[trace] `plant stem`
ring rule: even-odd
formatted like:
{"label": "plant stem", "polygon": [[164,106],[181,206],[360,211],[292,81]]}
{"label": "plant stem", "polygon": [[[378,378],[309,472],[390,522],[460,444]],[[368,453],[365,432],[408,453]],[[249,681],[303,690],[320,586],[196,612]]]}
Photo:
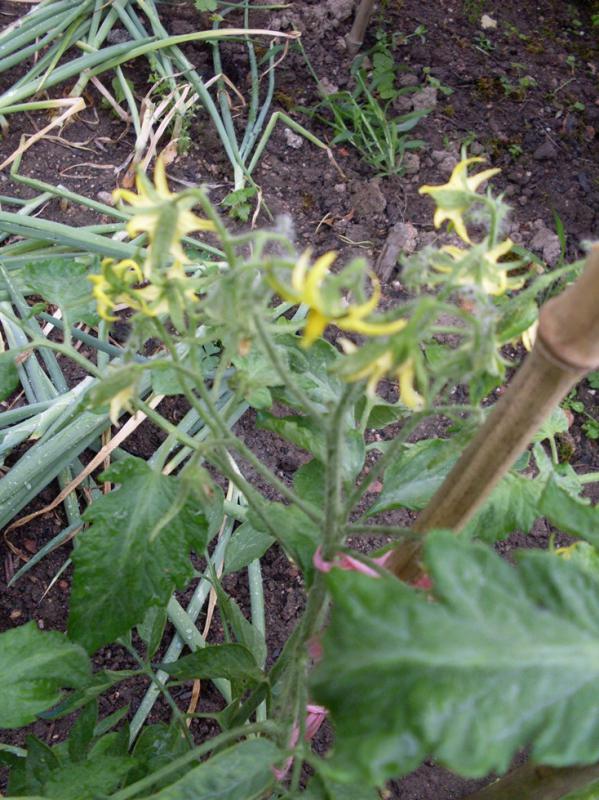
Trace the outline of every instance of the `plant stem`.
{"label": "plant stem", "polygon": [[327,433],[326,442],[325,502],[324,507],[324,522],[322,530],[323,556],[327,561],[332,558],[340,540],[342,473],[341,469],[344,444],[343,439],[344,429],[343,420],[347,406],[356,389],[356,386],[348,385],[344,389],[341,397],[332,415]]}

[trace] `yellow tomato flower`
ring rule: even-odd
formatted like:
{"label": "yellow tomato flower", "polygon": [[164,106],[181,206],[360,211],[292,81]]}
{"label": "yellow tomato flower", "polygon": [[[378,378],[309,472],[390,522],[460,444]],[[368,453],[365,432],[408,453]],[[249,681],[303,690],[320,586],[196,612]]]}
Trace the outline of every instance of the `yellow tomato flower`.
{"label": "yellow tomato flower", "polygon": [[407,359],[396,371],[399,383],[399,388],[400,398],[406,407],[416,410],[420,410],[424,405],[424,400],[420,394],[416,391],[414,383],[415,374],[414,365],[412,359]]}
{"label": "yellow tomato flower", "polygon": [[[126,227],[128,235],[132,238],[143,232],[147,232],[150,240],[150,251],[158,246],[161,253],[170,254],[176,261],[183,263],[187,260],[181,244],[181,238],[194,231],[214,231],[215,227],[213,222],[193,214],[190,209],[198,203],[194,197],[182,197],[170,192],[167,182],[164,161],[160,155],[156,161],[154,176],[154,186],[141,171],[137,173],[136,180],[137,193],[124,189],[118,189],[113,192],[113,201],[124,200],[131,208],[133,214]],[[151,265],[147,263],[145,271],[147,278]]]}
{"label": "yellow tomato flower", "polygon": [[109,404],[109,417],[112,424],[117,425],[122,408],[129,413],[133,413],[134,409],[133,410],[132,402],[135,396],[135,389],[134,384],[125,388],[112,397]]}
{"label": "yellow tomato flower", "polygon": [[448,183],[436,186],[430,185],[422,186],[418,192],[422,194],[429,194],[435,202],[437,207],[435,212],[434,221],[435,228],[439,228],[445,220],[452,222],[457,234],[464,242],[471,244],[463,217],[473,200],[472,196],[483,182],[501,171],[497,168],[489,169],[469,177],[467,171],[469,165],[476,162],[484,162],[484,158],[476,157],[461,160],[454,169]]}
{"label": "yellow tomato flower", "polygon": [[98,313],[101,318],[107,321],[114,321],[118,318],[109,314],[116,305],[109,293],[111,289],[110,284],[105,280],[104,275],[93,275],[89,276],[89,280],[93,283],[92,293],[95,299]]}
{"label": "yellow tomato flower", "polygon": [[[413,410],[420,410],[424,405],[424,399],[417,391],[414,384],[415,374],[413,361],[410,357],[400,364],[395,366],[392,350],[386,350],[379,356],[375,358],[368,364],[346,377],[347,381],[352,382],[367,379],[366,393],[373,400],[376,396],[376,389],[381,380],[388,375],[397,380],[399,385],[400,398],[404,405]],[[351,353],[357,350],[356,346],[350,341],[342,339],[341,344],[346,353]]]}
{"label": "yellow tomato flower", "polygon": [[193,288],[188,285],[188,280],[182,265],[176,261],[166,272],[164,276],[160,276],[152,283],[140,289],[136,290],[130,300],[131,307],[136,309],[148,316],[156,316],[160,314],[168,314],[173,322],[179,327],[183,324],[184,305],[182,301],[186,299],[192,302],[197,302],[199,298]]}
{"label": "yellow tomato flower", "polygon": [[566,560],[570,560],[581,543],[579,542],[574,542],[573,544],[568,546],[556,548],[553,552]]}
{"label": "yellow tomato flower", "polygon": [[522,342],[525,348],[528,352],[532,351],[536,337],[538,327],[539,323],[536,319],[521,335]]}
{"label": "yellow tomato flower", "polygon": [[267,278],[270,285],[281,297],[289,302],[308,305],[309,309],[302,339],[302,346],[307,348],[322,335],[328,324],[332,323],[342,330],[360,333],[367,336],[390,335],[403,329],[407,323],[404,319],[390,322],[370,322],[365,318],[376,309],[381,295],[380,284],[374,273],[369,273],[373,288],[371,297],[364,303],[343,308],[332,308],[333,304],[325,300],[322,291],[322,287],[331,266],[337,257],[336,253],[331,251],[318,258],[310,268],[310,260],[311,250],[307,250],[299,258],[292,272],[290,289],[283,285],[271,274]]}
{"label": "yellow tomato flower", "polygon": [[[481,255],[480,260],[473,261],[473,268],[458,275],[457,282],[461,285],[475,284],[479,286],[488,294],[497,296],[503,294],[508,290],[519,289],[523,284],[525,279],[509,278],[506,272],[511,268],[506,265],[499,265],[498,260],[509,252],[513,246],[513,241],[509,238]],[[441,248],[440,252],[447,253],[457,264],[471,252],[452,245],[446,245]],[[439,272],[451,273],[451,267],[437,263],[432,266]]]}
{"label": "yellow tomato flower", "polygon": [[110,314],[117,304],[122,302],[127,303],[128,299],[126,292],[130,286],[143,280],[143,274],[138,264],[130,258],[115,263],[113,259],[108,258],[101,261],[101,273],[97,275],[90,275],[89,279],[93,285],[92,293],[96,301],[99,316],[108,321],[114,321],[118,318]]}

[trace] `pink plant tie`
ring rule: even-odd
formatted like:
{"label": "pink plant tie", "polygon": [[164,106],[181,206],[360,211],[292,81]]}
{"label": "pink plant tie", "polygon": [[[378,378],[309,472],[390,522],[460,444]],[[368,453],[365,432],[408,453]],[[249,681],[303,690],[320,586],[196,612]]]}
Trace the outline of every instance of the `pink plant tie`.
{"label": "pink plant tie", "polygon": [[[314,567],[319,571],[325,573],[329,572],[334,568],[338,568],[348,571],[355,571],[371,577],[378,577],[379,573],[376,570],[353,557],[343,553],[336,555],[333,561],[325,561],[322,556],[321,547],[319,546],[314,553],[313,560]],[[390,551],[382,556],[370,559],[372,562],[383,568],[386,566],[386,563],[390,556]]]}
{"label": "pink plant tie", "polygon": [[[306,708],[307,712],[304,737],[305,741],[309,741],[315,736],[328,714],[327,708],[314,704],[308,704]],[[277,780],[282,780],[288,774],[293,762],[293,757],[289,757],[281,769],[272,768]],[[289,747],[292,748],[296,745],[299,737],[299,727],[296,722],[293,726],[289,742]]]}
{"label": "pink plant tie", "polygon": [[419,589],[428,590],[432,589],[432,582],[428,574],[424,574],[413,582],[412,586]]}
{"label": "pink plant tie", "polygon": [[[320,545],[314,553],[313,560],[314,567],[320,572],[327,573],[336,568],[348,571],[356,571],[371,577],[379,577],[378,571],[349,555],[342,553],[336,555],[332,561],[326,561],[322,556]],[[315,736],[328,714],[327,709],[321,706],[308,703],[304,737],[307,742]],[[308,650],[311,657],[316,663],[322,656],[322,645],[319,637],[313,637],[308,643]],[[272,768],[274,773],[278,780],[284,779],[288,773],[293,763],[293,757],[289,757],[281,769]],[[417,588],[428,590],[432,585],[428,575],[424,575],[412,584]],[[299,727],[296,722],[293,726],[288,747],[293,748],[297,743],[299,736]],[[391,550],[382,556],[370,560],[379,567],[384,568],[391,555]]]}
{"label": "pink plant tie", "polygon": [[[313,564],[316,569],[321,572],[326,573],[330,572],[332,568],[337,568],[348,571],[355,571],[371,577],[379,577],[379,572],[368,565],[353,557],[343,553],[337,554],[332,561],[326,561],[322,556],[320,545],[316,550],[313,557]],[[426,573],[411,584],[416,588],[426,590],[430,590],[433,586],[430,578]],[[372,562],[382,568],[386,567],[392,551],[390,551],[379,557],[371,558]]]}

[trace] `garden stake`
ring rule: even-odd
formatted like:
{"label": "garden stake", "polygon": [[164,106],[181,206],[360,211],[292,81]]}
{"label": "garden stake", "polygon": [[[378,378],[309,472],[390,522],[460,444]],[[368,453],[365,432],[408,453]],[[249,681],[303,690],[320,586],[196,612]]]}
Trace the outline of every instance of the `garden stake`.
{"label": "garden stake", "polygon": [[[559,800],[575,790],[588,788],[591,781],[599,779],[599,765],[581,767],[553,768],[531,764],[525,764],[504,777],[475,793],[467,796],[465,800],[514,800],[519,797],[528,800]],[[597,795],[587,794],[589,800]],[[591,787],[596,788],[594,782]]]}
{"label": "garden stake", "polygon": [[[586,374],[599,366],[599,245],[595,245],[589,254],[584,272],[564,293],[546,303],[541,309],[536,343],[504,395],[493,409],[486,421],[414,525],[416,531],[424,534],[429,530],[443,528],[458,531],[465,525],[526,447],[550,412]],[[387,564],[388,568],[403,581],[412,582],[423,575],[421,560],[422,541],[410,541],[393,550]]]}
{"label": "garden stake", "polygon": [[364,41],[365,35],[374,7],[374,0],[361,0],[360,4],[356,12],[352,29],[346,38],[348,53],[353,57],[357,53]]}

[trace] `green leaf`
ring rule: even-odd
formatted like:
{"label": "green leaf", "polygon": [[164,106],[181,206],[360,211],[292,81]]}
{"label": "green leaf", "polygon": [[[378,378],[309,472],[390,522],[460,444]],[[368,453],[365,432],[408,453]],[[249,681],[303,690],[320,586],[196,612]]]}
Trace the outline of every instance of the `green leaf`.
{"label": "green leaf", "polygon": [[325,430],[311,418],[297,415],[278,417],[266,412],[258,412],[256,420],[256,427],[263,430],[267,430],[277,434],[292,444],[308,452],[324,463],[326,455]]}
{"label": "green leaf", "polygon": [[[237,370],[230,380],[230,385],[253,407],[257,409],[266,409],[271,407],[273,402],[270,388],[282,385],[283,381],[267,356],[254,344],[247,355],[235,355],[231,361]],[[283,347],[275,346],[279,358],[286,367],[288,360],[287,352]]]}
{"label": "green leaf", "polygon": [[185,479],[166,476],[153,470],[147,463],[135,458],[129,458],[115,464],[103,477],[121,484],[120,488],[96,500],[84,514],[84,519],[92,525],[79,540],[72,556],[75,564],[69,621],[69,635],[91,652],[123,635],[134,625],[142,623],[148,608],[155,606],[165,607],[173,590],[184,585],[194,575],[188,555],[192,549],[202,553],[207,543],[207,523],[202,507],[201,490],[192,498]]}
{"label": "green leaf", "polygon": [[[171,358],[165,355],[152,361],[151,376],[153,392],[167,396],[174,396],[181,395],[183,391],[181,380],[181,371],[174,366]],[[219,348],[211,343],[207,343],[203,346],[195,348],[193,363],[188,354],[179,358],[179,365],[193,370],[197,369],[202,375],[206,376],[213,372],[218,363]]]}
{"label": "green leaf", "polygon": [[[278,417],[266,412],[257,412],[256,427],[274,432],[296,446],[306,450],[323,463],[326,458],[326,441],[325,430],[311,418],[303,416],[292,416]],[[341,468],[344,482],[353,483],[363,466],[365,458],[365,446],[363,437],[356,429],[348,429],[345,434],[343,444],[344,449],[341,458]]]}
{"label": "green leaf", "polygon": [[129,710],[129,705],[124,705],[98,722],[94,730],[94,737],[102,737],[120,722],[127,714]]}
{"label": "green leaf", "polygon": [[87,760],[79,762],[67,762],[59,768],[51,771],[44,783],[43,789],[45,797],[60,800],[90,800],[90,798],[106,796],[117,789],[133,765],[134,759],[125,755],[96,755]]}
{"label": "green leaf", "polygon": [[182,374],[174,367],[165,365],[160,367],[156,367],[151,370],[152,389],[154,393],[166,396],[174,396],[181,395],[183,391],[180,379]]}
{"label": "green leaf", "polygon": [[[406,411],[406,406],[400,403],[387,403],[377,396],[377,403],[371,407],[366,425],[366,428],[380,430],[393,423],[405,418],[410,413]],[[360,419],[365,406],[365,402],[362,398],[356,405],[357,415]]]}
{"label": "green leaf", "polygon": [[[319,541],[319,531],[313,522],[296,506],[286,506],[281,503],[268,503],[265,512],[273,532],[288,554],[302,570],[305,579],[310,585],[314,570],[312,562],[313,556]],[[264,530],[265,525],[261,518],[251,509],[247,519],[256,530]]]}
{"label": "green leaf", "polygon": [[45,742],[29,734],[26,738],[27,753],[25,758],[12,765],[10,775],[8,787],[9,795],[22,794],[45,793],[45,784],[48,776],[55,770],[61,767],[55,749],[49,747]]}
{"label": "green leaf", "polygon": [[152,606],[147,609],[142,622],[137,627],[137,632],[140,637],[146,646],[147,659],[151,659],[160,645],[167,619],[167,614],[166,607]]}
{"label": "green leaf", "polygon": [[264,673],[260,670],[252,653],[249,649],[242,645],[231,643],[229,644],[211,645],[181,658],[174,662],[161,664],[159,668],[179,680],[192,680],[198,678],[224,678],[232,681],[255,682],[261,682],[265,680]]}
{"label": "green leaf", "polygon": [[[296,377],[297,385],[302,388],[313,402],[325,406],[335,403],[339,399],[346,384],[331,371],[336,362],[340,359],[340,353],[329,343],[323,339],[316,341],[309,349],[301,348],[299,336],[282,336],[277,340],[278,344],[286,348],[290,367]],[[298,402],[294,394],[284,386],[276,391],[277,398],[292,408],[298,408]],[[352,413],[348,412],[347,421],[354,419]]]}
{"label": "green leaf", "polygon": [[96,305],[92,295],[92,286],[88,277],[92,271],[89,265],[70,259],[51,259],[47,261],[30,263],[23,268],[22,274],[25,284],[35,293],[40,295],[48,302],[61,308],[71,323],[81,321],[92,324],[97,321]]}
{"label": "green leaf", "polygon": [[454,440],[431,439],[405,445],[398,459],[385,471],[383,489],[377,501],[369,511],[369,515],[401,507],[417,510],[424,508],[434,493],[440,486],[460,455]]}
{"label": "green leaf", "polygon": [[43,719],[52,720],[61,718],[83,707],[118,683],[128,678],[141,674],[140,670],[124,670],[120,671],[100,670],[93,675],[82,689],[78,689],[70,694],[57,706],[50,711],[39,714]]}
{"label": "green leaf", "polygon": [[19,386],[19,380],[14,355],[8,351],[0,352],[0,401],[7,400]]}
{"label": "green leaf", "polygon": [[236,572],[246,567],[253,561],[262,557],[275,541],[271,535],[254,527],[247,521],[237,528],[227,547],[223,572],[223,576]]}
{"label": "green leaf", "polygon": [[257,800],[274,784],[275,778],[271,768],[283,757],[280,751],[269,741],[262,739],[253,739],[238,744],[218,754],[191,770],[182,778],[156,794],[150,796],[145,800],[242,800]]}
{"label": "green leaf", "polygon": [[82,687],[89,681],[91,672],[89,658],[79,646],[68,641],[63,634],[55,632],[41,632],[33,621],[23,625],[0,634],[0,728],[8,729],[23,726],[33,722],[38,714],[54,705],[61,698],[61,689]]}
{"label": "green leaf", "polygon": [[143,367],[137,364],[129,364],[117,367],[111,366],[104,375],[101,382],[94,384],[86,396],[86,401],[89,408],[98,413],[105,412],[105,407],[120,396],[121,402],[117,403],[116,416],[122,414],[122,409],[126,408],[133,397],[142,373]]}
{"label": "green leaf", "polygon": [[500,343],[507,343],[517,338],[535,322],[538,318],[538,307],[534,300],[529,297],[520,297],[516,296],[499,302],[499,306],[500,316],[497,322],[496,331],[497,338]]}
{"label": "green leaf", "polygon": [[564,532],[587,540],[599,548],[599,506],[594,506],[585,498],[580,499],[574,496],[559,484],[555,478],[551,475],[540,498],[539,514],[544,516],[556,527]]}
{"label": "green leaf", "polygon": [[59,800],[88,800],[92,797],[103,797],[118,787],[134,763],[133,759],[122,754],[126,747],[126,741],[120,743],[120,753],[108,753],[97,747],[92,750],[87,758],[78,758],[74,760],[70,758],[72,740],[80,731],[74,728],[67,743],[61,743],[51,748],[42,741],[32,736],[27,737],[27,748],[26,757],[11,765],[9,785],[9,795],[21,794],[29,796],[34,793]]}
{"label": "green leaf", "polygon": [[[169,725],[160,723],[155,725],[145,726],[136,741],[133,753],[136,764],[132,771],[128,776],[128,784],[133,783],[169,764],[178,757],[188,752],[189,747],[178,723]],[[163,780],[156,783],[155,788],[158,789],[170,783],[169,778]]]}
{"label": "green leaf", "polygon": [[316,669],[312,685],[315,700],[330,709],[336,733],[335,753],[327,765],[333,778],[379,785],[388,779],[409,772],[429,756],[461,775],[480,778],[492,771],[505,772],[518,748],[529,745],[534,762],[557,766],[592,763],[599,759],[599,577],[549,552],[523,551],[516,569],[504,561],[489,546],[464,542],[447,533],[429,534],[424,560],[432,580],[435,603],[390,576],[376,579],[335,569],[326,578],[335,603],[324,641],[324,659]]}
{"label": "green leaf", "polygon": [[535,435],[532,441],[536,442],[540,442],[557,434],[568,431],[568,419],[564,411],[560,406],[556,406],[551,413],[543,422],[541,426]]}
{"label": "green leaf", "polygon": [[364,465],[366,453],[364,438],[358,430],[351,429],[346,432],[343,443],[343,449],[341,453],[341,469],[342,477],[345,483],[352,486]]}
{"label": "green leaf", "polygon": [[325,776],[316,775],[311,780],[302,796],[302,800],[380,800],[381,796],[376,789],[362,785],[340,783],[332,780]]}
{"label": "green leaf", "polygon": [[295,473],[293,477],[293,485],[296,492],[303,500],[310,503],[317,508],[323,508],[325,500],[325,472],[324,465],[318,459],[314,459],[301,466]]}
{"label": "green leaf", "polygon": [[68,749],[70,760],[74,762],[83,760],[93,739],[98,715],[98,709],[97,702],[93,701],[84,707],[69,733],[69,737],[67,741]]}
{"label": "green leaf", "polygon": [[539,499],[545,482],[541,479],[534,480],[509,472],[495,488],[484,504],[464,528],[461,535],[467,538],[476,538],[490,542],[502,539],[516,531],[528,533],[539,516]]}
{"label": "green leaf", "polygon": [[[32,736],[28,736],[26,757],[12,762],[9,783],[9,795],[40,793],[45,797],[60,800],[87,800],[91,798],[107,796],[120,785],[134,763],[133,759],[123,753],[126,749],[126,738],[114,734],[99,741],[88,754],[90,730],[88,724],[92,714],[86,709],[83,716],[88,718],[80,726],[81,716],[71,731],[68,740],[51,748],[42,741]],[[110,752],[109,747],[104,744],[108,738],[116,745],[118,739],[118,752]]]}
{"label": "green leaf", "polygon": [[[217,0],[195,0],[195,5],[198,10],[202,12],[205,11],[215,11],[217,7]],[[237,191],[243,191],[242,189]]]}

